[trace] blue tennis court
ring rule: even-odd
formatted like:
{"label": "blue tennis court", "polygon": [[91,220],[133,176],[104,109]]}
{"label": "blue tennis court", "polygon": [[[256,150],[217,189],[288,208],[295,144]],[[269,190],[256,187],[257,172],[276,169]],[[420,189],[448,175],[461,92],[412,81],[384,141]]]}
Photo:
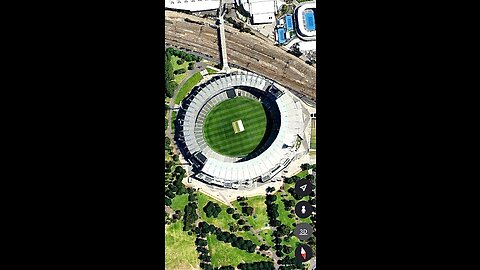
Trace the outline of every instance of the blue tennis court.
{"label": "blue tennis court", "polygon": [[286,25],[287,30],[293,30],[293,24],[292,15],[286,15],[285,19]]}
{"label": "blue tennis court", "polygon": [[277,39],[280,44],[282,44],[286,41],[285,30],[284,28],[281,28],[277,29]]}
{"label": "blue tennis court", "polygon": [[304,14],[306,25],[306,27],[307,31],[311,31],[315,30],[315,21],[314,12],[311,10],[307,10]]}

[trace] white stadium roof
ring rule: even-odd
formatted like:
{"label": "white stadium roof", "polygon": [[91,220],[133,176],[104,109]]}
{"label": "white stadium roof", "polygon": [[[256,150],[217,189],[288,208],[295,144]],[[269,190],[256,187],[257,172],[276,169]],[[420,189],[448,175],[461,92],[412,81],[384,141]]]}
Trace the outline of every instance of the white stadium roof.
{"label": "white stadium roof", "polygon": [[[186,146],[191,154],[200,152],[207,158],[201,170],[201,175],[206,178],[205,174],[214,179],[207,182],[225,186],[232,183],[255,179],[259,177],[271,177],[287,166],[289,161],[293,160],[298,153],[294,148],[298,135],[305,139],[304,132],[308,119],[300,102],[294,98],[292,94],[281,86],[271,81],[252,73],[245,74],[234,74],[220,78],[203,86],[192,99],[186,110],[183,122],[183,136]],[[267,91],[272,83],[284,93],[274,100],[278,106],[280,123],[278,133],[269,147],[257,156],[241,162],[239,158],[229,158],[214,152],[205,142],[203,138],[202,129],[204,118],[208,111],[217,104],[228,98],[225,90],[235,88],[235,86],[248,86],[261,91]],[[249,96],[246,91],[243,95]]]}

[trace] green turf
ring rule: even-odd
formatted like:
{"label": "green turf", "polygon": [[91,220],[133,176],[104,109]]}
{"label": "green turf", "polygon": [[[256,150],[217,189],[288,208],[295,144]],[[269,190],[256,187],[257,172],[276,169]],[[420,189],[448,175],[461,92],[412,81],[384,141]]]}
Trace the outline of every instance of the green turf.
{"label": "green turf", "polygon": [[199,73],[201,72],[196,72],[198,73],[193,74],[183,85],[179,91],[175,99],[175,104],[179,105],[181,102],[193,88],[196,85],[203,79],[203,76]]}
{"label": "green turf", "polygon": [[[296,219],[290,218],[287,216],[291,213],[290,212],[285,210],[285,207],[281,197],[280,194],[277,194],[276,204],[278,204],[278,211],[279,215],[278,220],[283,224],[284,224],[291,228],[289,229],[294,229],[293,223],[297,222],[294,220]],[[294,198],[292,197],[287,199],[289,199],[289,200]]]}
{"label": "green turf", "polygon": [[[171,57],[171,61],[172,65],[174,71],[180,69],[180,68],[184,68],[188,72],[188,65],[190,62],[185,61],[182,65],[178,65],[177,62],[180,58],[176,56],[172,55]],[[183,74],[174,75],[174,81],[178,84],[184,79],[187,74],[188,73],[183,73]]]}
{"label": "green turf", "polygon": [[238,232],[233,232],[236,236],[240,236],[244,238],[246,240],[250,240],[258,246],[262,244],[260,241],[260,239],[250,231],[236,231]]}
{"label": "green turf", "polygon": [[266,244],[272,247],[276,244],[271,240],[273,240],[272,231],[271,229],[267,229],[269,230],[264,230],[260,233],[263,238],[264,239]]}
{"label": "green turf", "polygon": [[209,75],[210,74],[214,74],[218,72],[218,71],[207,67],[206,69]]}
{"label": "green turf", "polygon": [[211,257],[212,266],[217,267],[231,265],[235,267],[242,262],[247,263],[262,261],[270,261],[271,258],[262,256],[258,254],[254,253],[250,253],[246,251],[233,247],[232,247],[230,243],[227,243],[217,240],[215,235],[209,234],[207,238],[209,253]]}
{"label": "green turf", "polygon": [[305,178],[308,174],[308,170],[305,170],[300,172],[296,175],[301,178]]}
{"label": "green turf", "polygon": [[310,148],[312,149],[316,149],[316,129],[314,128],[312,128],[311,139]]}
{"label": "green turf", "polygon": [[174,210],[181,210],[183,213],[186,204],[188,203],[188,194],[183,194],[181,195],[176,195],[172,201],[172,203],[170,207]]}
{"label": "green turf", "polygon": [[287,241],[283,240],[282,243],[284,245],[286,245],[291,247],[291,251],[289,254],[285,254],[288,255],[291,257],[294,257],[296,247],[302,242],[295,236],[293,236]]}
{"label": "green turf", "polygon": [[[245,220],[256,230],[261,229],[265,227],[265,224],[268,224],[268,219],[265,201],[266,196],[255,196],[247,199],[248,206],[253,207],[254,211],[253,215],[249,216],[243,215]],[[232,203],[238,210],[239,208],[238,212],[241,213],[241,207],[238,201],[236,201]]]}
{"label": "green turf", "polygon": [[183,227],[181,220],[174,223],[165,226],[165,270],[189,270],[198,266],[200,262],[198,259],[198,254],[196,250],[195,242],[196,236],[194,235],[190,236],[182,230],[182,225]]}
{"label": "green turf", "polygon": [[[198,209],[201,215],[201,219],[222,229],[222,230],[229,231],[229,224],[238,222],[229,214],[225,212],[228,207],[226,205],[203,194],[197,192],[198,205]],[[205,213],[203,209],[203,207],[209,202],[207,201],[211,201],[218,204],[221,208],[222,209],[217,218],[212,217],[208,218]]]}
{"label": "green turf", "polygon": [[[209,146],[218,153],[226,156],[235,157],[243,157],[255,150],[261,142],[265,134],[267,121],[265,111],[261,103],[255,100],[244,97],[237,97],[225,101],[219,104],[210,111],[205,120],[203,131],[204,137]],[[233,121],[242,120],[245,131],[235,134],[232,125]]]}
{"label": "green turf", "polygon": [[174,122],[175,120],[177,115],[177,111],[172,111],[171,122],[171,129],[174,130],[175,124],[174,126]]}

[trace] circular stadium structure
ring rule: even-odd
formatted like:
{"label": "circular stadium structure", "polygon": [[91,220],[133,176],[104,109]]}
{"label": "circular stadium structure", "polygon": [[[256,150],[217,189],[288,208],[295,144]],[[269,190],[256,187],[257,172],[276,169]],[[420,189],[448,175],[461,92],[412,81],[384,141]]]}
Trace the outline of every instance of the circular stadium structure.
{"label": "circular stadium structure", "polygon": [[306,2],[297,7],[294,12],[295,14],[295,27],[298,37],[304,40],[310,41],[311,40],[316,40],[316,26],[315,22],[316,12],[316,2]]}
{"label": "circular stadium structure", "polygon": [[192,91],[183,101],[176,118],[175,125],[175,137],[176,143],[182,154],[192,167],[192,177],[207,183],[223,187],[236,189],[242,186],[249,186],[255,182],[265,182],[272,179],[295,159],[306,154],[309,146],[305,140],[305,133],[309,120],[309,113],[302,105],[299,99],[282,86],[270,80],[250,72],[235,72],[230,74],[215,77],[204,83],[195,87]]}

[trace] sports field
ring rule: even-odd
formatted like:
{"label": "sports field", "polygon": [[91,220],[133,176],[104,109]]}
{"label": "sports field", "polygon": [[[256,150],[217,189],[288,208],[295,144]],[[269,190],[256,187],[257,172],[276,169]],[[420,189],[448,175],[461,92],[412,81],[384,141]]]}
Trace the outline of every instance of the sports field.
{"label": "sports field", "polygon": [[[226,156],[235,157],[242,157],[247,155],[257,148],[265,135],[267,122],[266,114],[262,104],[258,101],[244,97],[235,97],[235,98],[227,100],[219,104],[210,111],[205,120],[203,128],[203,134],[206,141],[211,148],[218,153]],[[241,120],[245,130],[236,134],[231,123]]]}

